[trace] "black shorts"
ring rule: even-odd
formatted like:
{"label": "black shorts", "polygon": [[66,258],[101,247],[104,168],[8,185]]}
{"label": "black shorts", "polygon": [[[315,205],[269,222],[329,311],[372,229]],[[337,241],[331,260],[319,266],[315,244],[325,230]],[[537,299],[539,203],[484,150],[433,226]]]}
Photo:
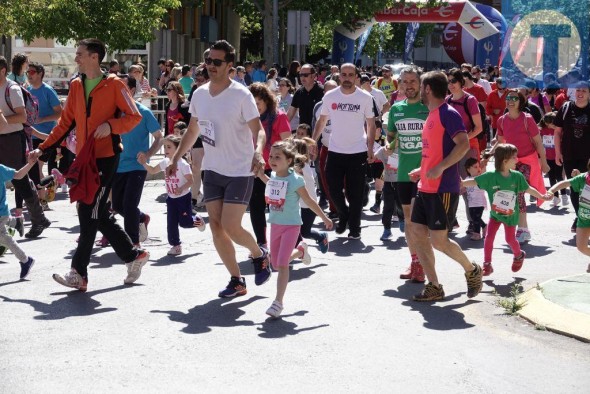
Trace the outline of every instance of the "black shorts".
{"label": "black shorts", "polygon": [[459,193],[428,193],[418,192],[413,207],[411,218],[412,222],[419,224],[425,225],[431,230],[445,230],[450,231],[454,224],[459,198]]}
{"label": "black shorts", "polygon": [[396,187],[400,203],[403,205],[410,205],[412,199],[416,197],[417,193],[417,182],[396,182]]}
{"label": "black shorts", "polygon": [[373,162],[375,163],[370,163],[367,167],[367,174],[368,178],[373,179],[380,179],[384,170],[384,164],[381,162]]}
{"label": "black shorts", "polygon": [[203,148],[203,143],[201,137],[202,136],[199,136],[193,145],[192,149]]}

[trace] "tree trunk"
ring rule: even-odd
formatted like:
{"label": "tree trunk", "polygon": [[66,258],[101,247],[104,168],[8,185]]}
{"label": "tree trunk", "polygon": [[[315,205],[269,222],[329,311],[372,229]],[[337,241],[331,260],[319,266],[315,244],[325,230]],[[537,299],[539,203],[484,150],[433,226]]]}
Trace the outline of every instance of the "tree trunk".
{"label": "tree trunk", "polygon": [[273,0],[264,0],[263,23],[263,30],[264,34],[263,41],[263,59],[265,59],[269,65],[273,63],[274,60],[273,41],[274,34],[276,33],[273,28]]}

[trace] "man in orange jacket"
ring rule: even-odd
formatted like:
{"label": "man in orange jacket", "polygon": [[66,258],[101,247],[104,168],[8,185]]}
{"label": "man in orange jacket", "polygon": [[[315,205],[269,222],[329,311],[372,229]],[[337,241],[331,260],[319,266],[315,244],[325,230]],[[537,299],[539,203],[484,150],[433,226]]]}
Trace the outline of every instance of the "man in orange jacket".
{"label": "man in orange jacket", "polygon": [[80,76],[71,82],[66,105],[56,127],[52,130],[48,137],[31,155],[38,158],[49,150],[57,147],[74,127],[76,128],[77,145],[76,150],[78,154],[89,138],[95,138],[95,158],[100,178],[100,185],[91,204],[79,202],[78,213],[80,225],[80,236],[78,246],[72,260],[71,271],[63,276],[54,274],[53,278],[60,284],[83,291],[87,290],[88,278],[87,270],[95,237],[98,230],[109,240],[119,258],[126,262],[128,274],[123,283],[131,284],[139,278],[142,268],[149,259],[149,253],[143,250],[134,248],[130,239],[121,227],[110,217],[106,204],[122,148],[120,135],[128,132],[141,121],[141,116],[125,83],[114,75],[104,74],[99,66],[106,53],[105,45],[100,41],[92,38],[78,41],[75,60],[78,65]]}

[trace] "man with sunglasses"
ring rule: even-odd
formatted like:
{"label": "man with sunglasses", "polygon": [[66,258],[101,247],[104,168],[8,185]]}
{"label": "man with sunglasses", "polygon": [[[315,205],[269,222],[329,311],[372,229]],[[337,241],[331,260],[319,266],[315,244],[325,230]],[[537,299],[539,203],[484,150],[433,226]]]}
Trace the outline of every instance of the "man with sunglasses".
{"label": "man with sunglasses", "polygon": [[316,73],[314,67],[310,64],[306,64],[301,67],[299,75],[302,86],[297,90],[293,96],[292,102],[287,114],[290,121],[296,114],[298,110],[299,112],[300,123],[312,124],[313,118],[313,109],[316,104],[322,100],[324,94],[323,90],[323,86],[319,85],[316,80]]}
{"label": "man with sunglasses", "polygon": [[491,119],[492,135],[492,139],[495,139],[498,118],[503,115],[506,108],[506,103],[505,99],[508,93],[506,84],[502,78],[496,78],[496,84],[497,90],[493,90],[488,97],[486,108],[486,113]]}
{"label": "man with sunglasses", "polygon": [[236,259],[234,243],[247,248],[252,256],[255,270],[255,283],[260,286],[270,278],[271,270],[267,250],[259,247],[251,233],[242,228],[242,219],[251,196],[254,180],[254,174],[264,167],[262,152],[266,143],[266,136],[253,95],[245,86],[229,78],[229,72],[235,60],[235,49],[226,40],[219,40],[211,46],[209,55],[205,60],[210,82],[198,88],[194,93],[190,103],[191,118],[188,127],[166,171],[168,175],[176,173],[178,161],[187,150],[191,148],[200,134],[202,138],[205,152],[202,165],[204,172],[203,183],[204,201],[207,210],[215,248],[231,277],[227,286],[218,293],[219,297],[226,298],[246,295],[247,291],[245,282]]}
{"label": "man with sunglasses", "polygon": [[[7,81],[8,63],[4,57],[0,56],[0,109],[8,123],[0,127],[0,163],[12,168],[20,168],[25,165],[27,160],[25,156],[26,143],[23,125],[26,121],[25,105],[21,88],[17,83]],[[25,236],[29,238],[37,238],[52,223],[45,217],[36,192],[30,181],[29,176],[12,182],[16,190],[23,198],[31,219],[31,229]],[[7,93],[10,99],[11,104],[9,107],[6,97]]]}
{"label": "man with sunglasses", "polygon": [[[39,111],[36,124],[32,125],[36,131],[46,134],[50,133],[62,113],[62,108],[56,91],[50,86],[43,81],[45,72],[43,64],[34,62],[30,62],[27,72],[27,76],[29,83],[28,89],[33,97],[38,99]],[[28,174],[36,186],[40,183],[40,169],[42,169],[43,163],[39,161],[38,166],[34,166]],[[57,167],[55,150],[53,151],[48,160],[48,172]],[[73,161],[73,155],[68,149],[63,149],[62,154],[64,157],[63,161]],[[42,141],[34,130],[33,135],[33,149],[36,149]],[[39,194],[43,200],[45,190]],[[65,157],[71,155],[72,157]]]}

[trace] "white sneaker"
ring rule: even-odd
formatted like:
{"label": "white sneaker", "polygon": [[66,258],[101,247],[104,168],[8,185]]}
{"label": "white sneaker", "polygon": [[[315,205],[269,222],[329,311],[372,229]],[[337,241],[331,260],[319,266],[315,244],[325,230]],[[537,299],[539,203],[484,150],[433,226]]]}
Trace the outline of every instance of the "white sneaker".
{"label": "white sneaker", "polygon": [[528,229],[520,230],[520,228],[518,232],[517,230],[517,237],[516,235],[517,241],[521,244],[527,242],[529,242],[531,239],[531,235],[529,230]]}
{"label": "white sneaker", "polygon": [[137,257],[134,261],[126,264],[128,270],[128,274],[124,281],[124,284],[131,284],[135,282],[141,275],[141,271],[143,267],[148,261],[150,256],[149,252],[145,251],[141,251]]}
{"label": "white sneaker", "polygon": [[88,282],[83,278],[78,273],[73,267],[70,272],[66,273],[63,277],[57,274],[53,274],[52,277],[56,282],[64,286],[77,289],[84,292],[87,290],[87,286]]}
{"label": "white sneaker", "polygon": [[561,201],[559,197],[555,196],[554,195],[553,202],[551,204],[552,207],[556,207],[559,206],[559,205]]}
{"label": "white sneaker", "polygon": [[399,217],[395,215],[393,215],[392,218],[392,222],[399,222]]}
{"label": "white sneaker", "polygon": [[150,216],[146,214],[144,216],[144,222],[140,222],[138,230],[139,236],[139,242],[144,242],[147,240],[148,236],[148,227],[150,220]]}
{"label": "white sneaker", "polygon": [[195,215],[193,225],[195,227],[200,231],[202,232],[205,231],[206,227],[206,223],[202,217],[198,215]]}
{"label": "white sneaker", "polygon": [[275,300],[268,309],[267,308],[266,314],[274,318],[278,318],[280,315],[283,309],[283,305],[279,302]]}
{"label": "white sneaker", "polygon": [[172,248],[168,251],[167,255],[172,256],[177,256],[181,254],[182,252],[182,248],[180,244],[178,245],[170,247]]}
{"label": "white sneaker", "polygon": [[68,192],[68,188],[67,183],[66,185],[65,183],[61,185],[61,191],[62,193],[66,193]]}
{"label": "white sneaker", "polygon": [[308,245],[304,242],[300,242],[297,248],[302,254],[300,258],[301,260],[304,265],[309,265],[311,262],[311,257],[309,253],[308,252]]}
{"label": "white sneaker", "polygon": [[563,194],[561,197],[562,205],[565,206],[569,205],[569,199],[567,194]]}

